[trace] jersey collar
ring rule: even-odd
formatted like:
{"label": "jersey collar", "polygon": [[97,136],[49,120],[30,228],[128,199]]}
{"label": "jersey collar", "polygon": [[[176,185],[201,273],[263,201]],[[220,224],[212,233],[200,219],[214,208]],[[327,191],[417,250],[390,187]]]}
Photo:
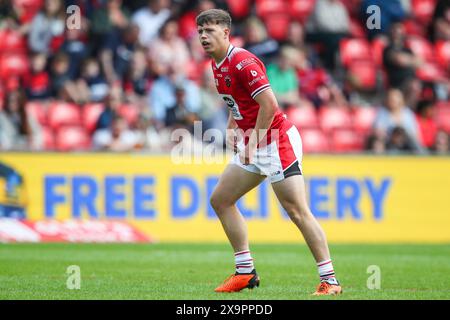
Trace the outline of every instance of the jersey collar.
{"label": "jersey collar", "polygon": [[218,64],[214,62],[216,66],[216,68],[220,68],[220,67],[225,61],[229,56],[235,47],[230,43],[230,45],[229,45],[226,57]]}

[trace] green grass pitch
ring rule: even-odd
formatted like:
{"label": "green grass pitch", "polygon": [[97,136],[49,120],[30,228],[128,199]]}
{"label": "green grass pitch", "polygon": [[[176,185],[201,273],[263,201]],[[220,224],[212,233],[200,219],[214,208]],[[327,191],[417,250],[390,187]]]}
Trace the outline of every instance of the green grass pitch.
{"label": "green grass pitch", "polygon": [[[233,255],[229,244],[0,244],[0,299],[162,299],[166,300],[177,299],[197,300],[212,299],[248,299],[252,300],[277,299],[301,300],[308,299],[450,299],[450,245],[330,245],[335,269],[344,289],[344,294],[337,297],[314,297],[310,296],[318,283],[317,273],[313,259],[306,246],[299,244],[252,244],[252,254],[262,281],[260,287],[253,290],[246,289],[240,293],[226,294],[213,293],[214,288],[233,272]],[[79,265],[81,272],[81,289],[69,290],[66,286],[67,276],[66,271],[69,265]],[[367,289],[367,280],[370,275],[367,271],[369,265],[378,265],[381,271],[381,289],[372,290]]]}

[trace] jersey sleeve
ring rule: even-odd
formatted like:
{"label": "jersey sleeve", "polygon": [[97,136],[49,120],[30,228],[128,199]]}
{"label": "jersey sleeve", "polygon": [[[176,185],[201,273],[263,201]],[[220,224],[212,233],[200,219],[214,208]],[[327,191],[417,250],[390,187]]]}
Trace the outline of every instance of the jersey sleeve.
{"label": "jersey sleeve", "polygon": [[270,84],[266,73],[264,68],[258,60],[253,57],[249,57],[242,60],[236,64],[235,70],[236,76],[239,82],[246,90],[251,96],[254,100],[257,95],[270,88]]}

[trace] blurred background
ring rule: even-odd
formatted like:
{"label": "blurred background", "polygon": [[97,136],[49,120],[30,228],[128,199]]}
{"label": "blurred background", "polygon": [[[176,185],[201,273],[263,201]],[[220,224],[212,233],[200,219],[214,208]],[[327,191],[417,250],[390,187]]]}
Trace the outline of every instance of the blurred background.
{"label": "blurred background", "polygon": [[[57,218],[127,219],[149,234],[164,240],[225,240],[207,200],[223,166],[171,166],[168,154],[175,144],[169,139],[174,129],[184,128],[193,133],[195,121],[202,120],[202,131],[213,127],[225,131],[228,110],[216,92],[209,61],[198,41],[195,17],[201,11],[212,8],[228,9],[233,18],[232,43],[251,51],[265,63],[269,79],[282,109],[301,132],[305,155],[320,154],[324,156],[305,158],[313,214],[324,220],[326,229],[340,228],[329,236],[331,240],[380,241],[397,241],[448,241],[448,203],[443,202],[450,187],[449,157],[434,157],[450,153],[450,4],[448,0],[144,0],[0,0],[0,216],[26,218],[32,221]],[[263,240],[291,240],[299,237],[282,219],[278,231],[269,236],[277,224],[259,223],[279,210],[277,205],[268,203],[265,184],[239,206],[246,217],[254,220],[255,238]],[[3,239],[8,239],[14,227],[10,224],[0,229]],[[399,233],[398,226],[404,226],[405,218],[409,221],[409,232]],[[27,228],[15,225],[23,237]],[[225,141],[214,141],[221,148]],[[44,229],[28,224],[35,231]],[[72,4],[81,10],[70,11]],[[372,4],[380,9],[371,12]],[[342,230],[341,220],[348,222]]]}

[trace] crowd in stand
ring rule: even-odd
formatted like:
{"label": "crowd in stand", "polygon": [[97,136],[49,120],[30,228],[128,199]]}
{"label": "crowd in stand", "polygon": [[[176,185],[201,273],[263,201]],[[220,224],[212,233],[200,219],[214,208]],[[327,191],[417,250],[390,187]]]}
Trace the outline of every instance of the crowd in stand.
{"label": "crowd in stand", "polygon": [[[444,0],[174,0],[0,0],[0,150],[66,151],[89,150],[121,152],[139,150],[166,153],[174,144],[171,134],[177,127],[193,131],[194,123],[201,119],[203,131],[215,127],[225,132],[228,113],[226,104],[217,96],[209,60],[198,41],[195,16],[205,9],[220,8],[230,11],[233,18],[232,43],[251,51],[265,63],[269,79],[281,107],[302,134],[305,152],[345,152],[447,154],[450,148],[450,1]],[[75,15],[79,12],[66,9],[74,5],[80,9],[80,19]],[[373,5],[379,6],[379,16],[374,16]],[[222,146],[224,141],[215,141]]]}

